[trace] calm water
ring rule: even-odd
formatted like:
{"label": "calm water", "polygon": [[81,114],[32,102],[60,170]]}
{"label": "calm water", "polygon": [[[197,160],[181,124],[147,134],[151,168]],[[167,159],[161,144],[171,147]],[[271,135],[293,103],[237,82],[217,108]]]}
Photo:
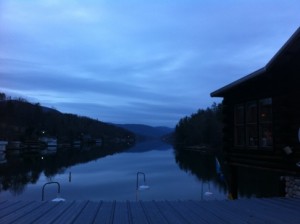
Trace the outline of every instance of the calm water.
{"label": "calm water", "polygon": [[[221,200],[227,198],[227,190],[226,177],[221,179],[216,170],[216,157],[211,155],[203,155],[193,152],[178,153],[169,145],[159,142],[144,142],[130,149],[114,154],[110,150],[97,149],[79,152],[75,150],[46,156],[39,155],[26,157],[18,157],[7,158],[7,162],[0,165],[0,200],[41,200],[42,186],[49,181],[58,181],[62,187],[60,196],[68,200],[167,200]],[[278,175],[254,170],[239,169],[239,197],[257,197],[276,196],[278,192]],[[146,173],[146,182],[150,189],[142,191],[136,191],[136,175],[138,171]],[[57,189],[55,185],[48,185],[45,189],[45,200],[55,199]],[[143,183],[142,175],[138,182]]]}
{"label": "calm water", "polygon": [[[58,174],[45,175],[45,171],[41,172],[35,183],[29,183],[19,189],[17,185],[7,190],[2,190],[0,196],[2,200],[9,199],[18,199],[41,200],[42,185],[49,181],[58,181],[61,185],[61,197],[70,200],[136,200],[136,198],[143,200],[162,200],[167,199],[171,200],[184,199],[206,200],[215,199],[226,199],[225,189],[221,189],[214,181],[204,180],[203,181],[189,171],[180,168],[176,162],[173,148],[170,145],[154,143],[141,143],[134,148],[127,151],[96,159],[69,167],[61,169]],[[151,189],[136,192],[136,173],[139,171],[145,172],[147,184]],[[56,197],[56,185],[48,185],[45,189],[45,200]],[[143,183],[143,179],[141,175],[138,183]],[[28,176],[33,175],[31,170]],[[211,192],[212,194],[206,193]]]}

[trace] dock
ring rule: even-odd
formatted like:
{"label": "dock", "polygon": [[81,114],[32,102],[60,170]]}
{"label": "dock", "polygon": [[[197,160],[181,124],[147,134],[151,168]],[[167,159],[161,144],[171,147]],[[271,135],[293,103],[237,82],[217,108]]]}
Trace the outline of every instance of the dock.
{"label": "dock", "polygon": [[189,223],[193,224],[210,223],[282,223],[300,223],[300,199],[290,198],[266,198],[262,199],[247,199],[215,201],[117,201],[69,201],[63,202],[41,201],[4,201],[0,202],[0,223],[40,223],[44,224],[51,223],[80,223],[123,224],[148,224],[152,223],[157,224],[176,224]]}

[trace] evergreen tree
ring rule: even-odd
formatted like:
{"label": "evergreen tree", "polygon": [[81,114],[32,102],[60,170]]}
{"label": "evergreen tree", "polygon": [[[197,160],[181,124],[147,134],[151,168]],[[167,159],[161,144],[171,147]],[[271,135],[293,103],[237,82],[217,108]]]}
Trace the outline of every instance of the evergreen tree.
{"label": "evergreen tree", "polygon": [[220,104],[213,103],[212,106],[206,109],[200,109],[194,114],[185,117],[179,120],[178,124],[176,125],[175,132],[175,141],[178,146],[189,146],[198,145],[215,146],[221,144],[222,128],[222,105]]}

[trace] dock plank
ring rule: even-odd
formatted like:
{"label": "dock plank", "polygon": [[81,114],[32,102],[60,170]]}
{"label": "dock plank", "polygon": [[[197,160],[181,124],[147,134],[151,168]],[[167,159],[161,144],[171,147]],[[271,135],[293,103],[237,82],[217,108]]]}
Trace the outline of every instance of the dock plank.
{"label": "dock plank", "polygon": [[261,199],[260,198],[257,202],[256,199],[246,200],[246,198],[243,202],[242,200],[240,201],[238,200],[233,203],[236,203],[239,207],[246,208],[251,208],[252,214],[253,216],[265,221],[265,222],[272,223],[289,223],[291,222],[287,222],[286,217],[284,219],[277,209],[271,206],[271,204],[264,204]]}
{"label": "dock plank", "polygon": [[198,205],[196,201],[187,201],[189,202],[185,203],[187,207],[188,206],[191,209],[198,212],[199,213],[201,213],[201,217],[206,220],[210,223],[214,223],[219,224],[224,223],[228,223],[221,214],[218,213],[215,208],[211,208],[211,206],[206,206],[207,202],[205,203],[199,203]]}
{"label": "dock plank", "polygon": [[300,199],[288,198],[270,198],[269,200],[275,201],[275,203],[280,203],[280,204],[285,206],[286,208],[287,206],[292,209],[298,210],[299,202]]}
{"label": "dock plank", "polygon": [[[268,220],[268,216],[262,213],[262,216],[258,217],[253,214],[256,214],[256,210],[255,213],[246,203],[243,205],[237,205],[236,206],[235,201],[230,202],[228,201],[222,201],[216,204],[216,209],[217,209],[224,213],[223,217],[227,220],[231,222],[246,223],[266,223],[261,221],[262,219],[264,220]],[[271,222],[274,223],[274,222],[275,221]]]}
{"label": "dock plank", "polygon": [[258,216],[254,214],[257,214],[254,208],[250,206],[246,205],[245,206],[241,206],[233,201],[223,201],[219,203],[221,204],[221,205],[232,211],[234,211],[234,215],[243,216],[247,223],[264,224],[266,219],[269,218],[264,214]]}
{"label": "dock plank", "polygon": [[5,207],[8,206],[6,205],[10,203],[7,201],[0,201],[0,210]]}
{"label": "dock plank", "polygon": [[276,217],[277,219],[287,223],[298,223],[300,222],[299,209],[298,211],[290,209],[286,206],[284,205],[280,205],[279,202],[274,203],[273,201],[271,202],[266,199],[262,199],[258,200],[256,199],[254,199],[248,202],[249,203],[254,203],[259,201],[262,208],[265,208],[265,212],[267,209],[268,214],[272,215],[274,211],[278,211],[276,215]]}
{"label": "dock plank", "polygon": [[133,224],[139,224],[141,223],[146,224],[150,224],[150,220],[143,209],[143,208],[140,203],[141,202],[127,202],[127,206],[130,214],[131,215],[130,220],[131,220]]}
{"label": "dock plank", "polygon": [[104,201],[106,202],[102,202],[101,206],[97,213],[95,217],[94,222],[95,223],[107,224],[112,223],[113,219],[113,215],[115,208],[116,201],[110,202]]}
{"label": "dock plank", "polygon": [[43,224],[58,223],[86,223],[121,224],[135,224],[139,223],[146,224],[183,224],[187,223],[191,224],[214,223],[256,223],[260,224],[267,223],[283,224],[288,223],[300,223],[300,214],[299,210],[300,204],[300,199],[268,198],[264,199],[243,199],[231,201],[226,200],[220,201],[123,201],[119,202],[113,201],[101,201],[97,202],[87,201],[47,202],[35,201],[10,201],[0,202],[0,223],[39,223]]}
{"label": "dock plank", "polygon": [[64,224],[73,223],[80,214],[84,209],[87,206],[88,202],[89,201],[81,202],[77,202],[77,201],[71,205],[64,213],[55,219],[53,223],[62,224]]}
{"label": "dock plank", "polygon": [[149,223],[158,224],[168,224],[168,223],[167,219],[163,216],[162,212],[158,209],[154,202],[155,201],[140,201],[140,203],[145,213],[148,218]]}
{"label": "dock plank", "polygon": [[278,200],[280,199],[276,200],[271,198],[269,199],[270,198],[266,198],[263,200],[269,203],[273,203],[271,204],[278,206],[283,206],[284,208],[293,212],[297,212],[297,213],[299,212],[299,208],[296,207],[299,206],[299,203],[297,203],[292,200]]}
{"label": "dock plank", "polygon": [[24,206],[27,206],[25,205],[29,203],[28,202],[14,201],[10,202],[8,202],[3,205],[0,210],[0,218]]}
{"label": "dock plank", "polygon": [[96,217],[96,215],[100,208],[102,204],[102,200],[101,202],[90,202],[90,200],[84,209],[80,214],[74,221],[73,223],[75,224],[79,223],[77,224],[86,223],[84,224],[94,223],[94,221]]}
{"label": "dock plank", "polygon": [[47,212],[52,210],[53,208],[57,206],[57,204],[55,203],[50,203],[44,202],[46,203],[39,203],[39,205],[35,210],[31,210],[31,211],[23,215],[23,216],[16,219],[12,222],[18,222],[18,220],[20,220],[24,223],[33,223],[40,218],[44,216]]}
{"label": "dock plank", "polygon": [[25,216],[33,212],[40,206],[41,206],[41,203],[35,202],[26,202],[28,203],[24,203],[23,206],[19,207],[16,208],[18,209],[13,210],[12,209],[14,209],[14,205],[11,209],[10,213],[1,218],[1,222],[4,223],[11,223],[17,220],[24,219]]}
{"label": "dock plank", "polygon": [[169,205],[172,206],[176,212],[186,219],[188,223],[195,224],[205,224],[209,223],[204,217],[203,219],[204,214],[200,214],[199,212],[195,212],[194,210],[188,208],[185,204],[180,201],[174,201],[170,202],[167,202],[171,204]]}
{"label": "dock plank", "polygon": [[47,203],[56,205],[42,214],[44,215],[41,216],[37,219],[32,222],[33,223],[39,223],[48,224],[52,223],[66,212],[75,202],[75,201],[64,203],[66,202],[47,202]]}
{"label": "dock plank", "polygon": [[201,206],[202,208],[204,207],[210,211],[213,214],[221,219],[225,223],[246,223],[245,217],[243,216],[241,216],[235,213],[235,211],[232,211],[226,207],[221,205],[218,203],[214,203],[214,201],[205,201],[207,202],[201,201],[194,201],[195,205]]}
{"label": "dock plank", "polygon": [[165,201],[156,201],[158,202],[154,202],[158,209],[159,210],[160,210],[164,217],[167,219],[168,223],[176,224],[187,223],[189,222],[175,210],[170,204]]}
{"label": "dock plank", "polygon": [[113,223],[123,224],[132,223],[132,220],[130,220],[130,216],[132,216],[128,213],[127,204],[126,202],[119,202],[117,203],[116,204],[113,219]]}

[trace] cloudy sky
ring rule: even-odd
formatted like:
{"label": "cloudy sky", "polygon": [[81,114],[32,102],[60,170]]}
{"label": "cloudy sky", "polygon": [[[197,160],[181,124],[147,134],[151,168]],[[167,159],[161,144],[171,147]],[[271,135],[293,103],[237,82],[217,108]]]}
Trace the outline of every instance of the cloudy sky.
{"label": "cloudy sky", "polygon": [[165,125],[173,128],[180,118],[195,112],[199,109],[209,107],[214,102],[220,102],[219,98],[211,98],[209,93],[264,66],[288,39],[298,27],[300,23],[300,0],[294,0],[179,0],[153,0],[149,1],[133,0],[25,0],[0,0],[0,91],[12,96],[22,97],[33,103],[39,102],[43,105],[55,108],[63,112],[95,118],[105,122],[124,123],[140,123],[156,126]]}

